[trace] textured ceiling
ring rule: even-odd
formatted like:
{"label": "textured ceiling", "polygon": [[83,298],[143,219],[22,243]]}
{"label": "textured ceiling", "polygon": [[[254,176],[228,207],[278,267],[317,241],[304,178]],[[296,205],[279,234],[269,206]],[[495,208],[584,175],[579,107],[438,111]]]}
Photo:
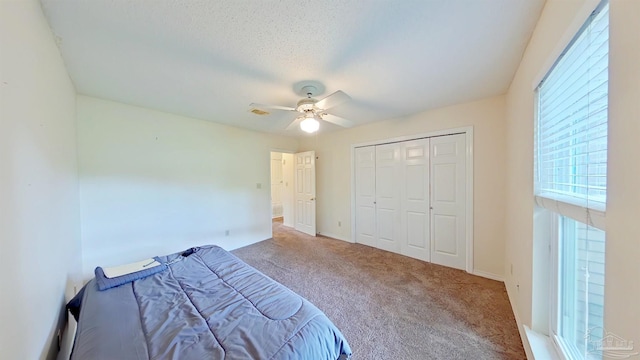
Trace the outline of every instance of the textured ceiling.
{"label": "textured ceiling", "polygon": [[[57,36],[66,65],[79,93],[211,121],[262,131],[298,136],[299,130],[283,131],[292,114],[274,111],[268,116],[250,114],[248,105],[253,102],[294,107],[300,96],[293,92],[294,84],[303,80],[316,80],[325,84],[326,90],[318,99],[337,90],[345,91],[354,100],[336,108],[334,113],[352,120],[358,125],[412,114],[429,109],[501,94],[507,91],[545,0],[361,0],[357,1],[337,0],[200,0],[41,0],[52,29]],[[336,126],[323,122],[321,131],[336,130]]]}

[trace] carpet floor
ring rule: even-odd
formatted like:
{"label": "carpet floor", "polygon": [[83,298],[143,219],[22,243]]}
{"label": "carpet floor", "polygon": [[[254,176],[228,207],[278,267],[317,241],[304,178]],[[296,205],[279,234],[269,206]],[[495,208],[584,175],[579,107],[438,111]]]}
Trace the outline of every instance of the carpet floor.
{"label": "carpet floor", "polygon": [[354,360],[375,359],[526,359],[504,285],[500,282],[471,275],[463,271],[432,264],[358,244],[353,244],[320,236],[311,237],[284,226],[275,220],[273,238],[231,252],[252,266],[306,298],[327,314],[343,333],[352,348]]}

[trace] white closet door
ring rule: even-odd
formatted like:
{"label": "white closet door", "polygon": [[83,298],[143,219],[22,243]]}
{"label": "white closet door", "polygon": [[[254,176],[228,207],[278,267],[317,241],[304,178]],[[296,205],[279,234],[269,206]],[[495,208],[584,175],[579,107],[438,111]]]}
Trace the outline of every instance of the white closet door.
{"label": "white closet door", "polygon": [[355,186],[356,198],[355,202],[356,210],[356,242],[366,245],[376,247],[376,239],[375,200],[376,191],[375,186],[375,146],[369,146],[355,149]]}
{"label": "white closet door", "polygon": [[438,264],[460,269],[466,269],[466,216],[465,212],[466,200],[466,153],[465,134],[454,135],[431,138],[431,195],[432,199],[431,224],[431,262]]}
{"label": "white closet door", "polygon": [[377,242],[376,247],[385,250],[400,253],[401,245],[400,235],[401,231],[400,208],[401,204],[400,197],[401,172],[402,168],[400,164],[400,144],[394,143],[376,146],[376,172],[375,176],[376,196],[376,224]]}
{"label": "white closet door", "polygon": [[430,249],[429,182],[430,164],[429,160],[430,144],[429,139],[420,139],[401,143],[402,183],[400,184],[402,200],[401,204],[402,214],[401,218],[402,226],[401,254],[426,261],[430,261]]}

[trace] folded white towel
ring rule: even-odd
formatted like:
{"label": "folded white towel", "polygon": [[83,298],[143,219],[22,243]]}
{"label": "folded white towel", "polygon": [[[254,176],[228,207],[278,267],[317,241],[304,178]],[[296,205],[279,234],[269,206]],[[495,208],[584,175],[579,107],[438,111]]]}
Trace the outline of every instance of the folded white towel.
{"label": "folded white towel", "polygon": [[162,264],[152,258],[144,260],[138,262],[127,264],[114,267],[106,267],[102,268],[104,272],[105,277],[109,278],[113,278],[148,269],[156,267]]}

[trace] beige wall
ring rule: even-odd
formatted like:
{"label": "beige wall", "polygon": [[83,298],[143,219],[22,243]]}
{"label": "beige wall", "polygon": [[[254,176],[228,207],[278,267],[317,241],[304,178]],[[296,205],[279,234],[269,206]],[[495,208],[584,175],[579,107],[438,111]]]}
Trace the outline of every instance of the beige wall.
{"label": "beige wall", "polygon": [[607,226],[605,302],[605,326],[607,330],[635,343],[634,352],[640,352],[640,158],[640,0],[611,0],[610,9],[610,57],[609,128]]}
{"label": "beige wall", "polygon": [[351,145],[365,142],[468,126],[474,126],[474,270],[502,277],[504,269],[504,244],[503,240],[505,139],[504,116],[504,97],[499,96],[491,98],[425,112],[400,119],[371,124],[321,135],[308,137],[301,140],[301,150],[315,150],[319,158],[316,163],[317,199],[317,228],[319,232],[328,236],[351,241]]}
{"label": "beige wall", "polygon": [[[580,26],[588,14],[583,12],[582,20],[576,19],[577,13],[584,9],[583,1],[557,1],[549,0],[546,4],[523,58],[506,97],[507,141],[506,228],[506,242],[505,281],[513,302],[518,311],[517,315],[524,324],[531,324],[532,273],[533,203],[533,191],[534,87],[545,73],[545,69],[551,66],[563,47],[561,42],[567,43]],[[573,33],[566,29],[573,28]]]}
{"label": "beige wall", "polygon": [[[640,26],[640,2],[635,0],[611,0],[610,5],[610,17],[609,148],[606,267],[605,326],[607,330],[634,342],[636,347],[640,346],[640,260],[640,229],[638,218],[640,211],[640,193],[638,183],[640,176],[640,162],[636,159],[640,151],[640,112],[638,108],[640,101]],[[506,96],[507,146],[506,219],[506,254],[505,269],[507,289],[521,323],[531,326],[532,316],[533,190],[533,154],[534,88],[597,4],[591,0],[548,0],[516,75]],[[509,272],[513,264],[513,275]]]}
{"label": "beige wall", "polygon": [[0,288],[2,292],[0,303],[0,359],[54,359],[57,352],[55,336],[64,316],[65,291],[69,297],[73,291],[73,284],[79,275],[81,264],[79,226],[78,184],[76,156],[75,91],[38,1],[0,1],[0,259]]}
{"label": "beige wall", "polygon": [[270,151],[276,149],[296,151],[299,141],[294,138],[271,135],[85,96],[78,96],[77,112],[83,259],[84,276],[89,277],[96,266],[112,266],[153,256],[165,254],[204,244],[217,244],[229,250],[271,238]]}

